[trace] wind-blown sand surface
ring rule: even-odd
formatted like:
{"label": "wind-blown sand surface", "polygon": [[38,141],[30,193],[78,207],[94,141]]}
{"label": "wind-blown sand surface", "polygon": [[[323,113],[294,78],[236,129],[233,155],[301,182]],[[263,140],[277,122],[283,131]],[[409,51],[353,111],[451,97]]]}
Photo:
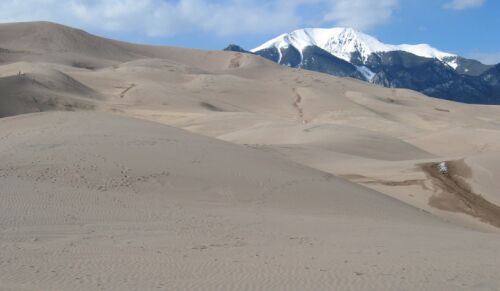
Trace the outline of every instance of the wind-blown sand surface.
{"label": "wind-blown sand surface", "polygon": [[358,81],[282,67],[255,56],[236,53],[135,45],[99,38],[74,29],[48,23],[0,24],[0,129],[0,290],[498,290],[500,286],[500,197],[498,193],[500,173],[500,107],[467,105],[433,99],[408,90],[386,89]]}

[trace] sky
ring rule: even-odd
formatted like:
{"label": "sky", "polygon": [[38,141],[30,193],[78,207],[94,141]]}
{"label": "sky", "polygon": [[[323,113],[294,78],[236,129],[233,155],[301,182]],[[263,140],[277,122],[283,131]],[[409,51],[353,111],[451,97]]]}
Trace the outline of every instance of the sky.
{"label": "sky", "polygon": [[428,43],[441,50],[477,59],[489,64],[500,62],[500,0],[494,0],[65,0],[0,0],[0,22],[47,20],[79,28],[98,35],[131,42],[219,50],[230,44],[237,44],[247,49],[251,49],[278,35],[301,28],[312,27],[328,28],[338,26],[352,27],[374,36],[383,42],[392,44],[409,43]]}

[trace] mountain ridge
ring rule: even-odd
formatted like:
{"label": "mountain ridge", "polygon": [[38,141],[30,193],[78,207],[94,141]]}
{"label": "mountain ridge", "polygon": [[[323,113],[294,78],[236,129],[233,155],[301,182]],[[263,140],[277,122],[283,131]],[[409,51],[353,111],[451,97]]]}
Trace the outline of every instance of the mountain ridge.
{"label": "mountain ridge", "polygon": [[282,34],[251,50],[247,51],[235,45],[224,50],[252,53],[268,59],[282,65],[316,71],[342,77],[350,77],[392,88],[403,88],[415,90],[433,97],[467,103],[490,104],[500,104],[500,88],[488,81],[498,78],[493,65],[486,65],[476,60],[464,58],[456,54],[441,51],[428,44],[404,44],[398,45],[386,44],[369,35],[350,28],[339,27],[329,29],[315,28],[298,29],[290,33]]}
{"label": "mountain ridge", "polygon": [[301,50],[308,46],[317,46],[346,61],[351,62],[352,53],[360,53],[364,62],[373,53],[395,51],[406,51],[422,57],[435,58],[442,60],[448,59],[448,61],[443,61],[454,67],[457,65],[453,63],[453,58],[458,56],[455,54],[443,52],[427,44],[414,44],[416,45],[405,44],[395,45],[383,43],[374,37],[351,28],[345,27],[335,27],[330,29],[318,28],[308,28],[296,30],[290,33],[281,35],[249,51],[254,52],[273,46],[279,48],[291,45]]}

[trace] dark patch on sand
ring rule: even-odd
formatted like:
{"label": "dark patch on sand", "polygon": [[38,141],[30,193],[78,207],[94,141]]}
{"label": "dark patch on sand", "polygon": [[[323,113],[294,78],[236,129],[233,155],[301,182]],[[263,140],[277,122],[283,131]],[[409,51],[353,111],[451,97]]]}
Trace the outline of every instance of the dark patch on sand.
{"label": "dark patch on sand", "polygon": [[500,228],[500,206],[492,203],[487,200],[479,193],[474,193],[472,189],[465,179],[470,178],[472,174],[471,169],[467,166],[463,160],[446,162],[447,171],[443,172],[440,168],[438,163],[423,164],[421,167],[438,191],[429,200],[429,205],[442,210],[464,213],[478,218],[484,222]]}
{"label": "dark patch on sand", "polygon": [[428,190],[428,188],[425,184],[426,179],[416,179],[410,180],[394,181],[390,180],[378,179],[357,174],[344,174],[346,175],[341,175],[339,176],[349,180],[363,180],[361,181],[356,181],[363,184],[378,184],[388,186],[410,186],[414,185],[422,187],[424,189]]}
{"label": "dark patch on sand", "polygon": [[308,123],[308,121],[306,120],[304,120],[304,114],[303,109],[301,105],[302,100],[302,96],[301,96],[296,88],[292,88],[292,90],[294,97],[293,107],[296,109],[299,117],[304,123]]}
{"label": "dark patch on sand", "polygon": [[239,68],[241,65],[241,61],[243,57],[244,56],[240,53],[237,53],[230,61],[229,68]]}
{"label": "dark patch on sand", "polygon": [[448,112],[449,114],[450,110],[448,109],[439,108],[435,107],[434,109],[437,111],[444,112]]}
{"label": "dark patch on sand", "polygon": [[132,83],[132,84],[120,93],[120,98],[124,98],[128,92],[132,89],[137,86],[136,84]]}
{"label": "dark patch on sand", "polygon": [[93,66],[89,64],[82,62],[74,62],[73,61],[72,66],[76,68],[80,68],[89,70],[93,70],[97,69]]}
{"label": "dark patch on sand", "polygon": [[205,108],[211,111],[220,112],[224,112],[226,111],[221,108],[207,102],[200,102],[200,105]]}
{"label": "dark patch on sand", "polygon": [[[500,228],[500,206],[497,205],[485,199],[481,194],[473,192],[472,188],[465,180],[472,177],[472,172],[462,159],[457,161],[449,161],[444,163],[446,170],[439,166],[442,163],[430,163],[418,165],[427,176],[427,179],[421,179],[396,181],[377,179],[356,174],[352,174],[340,175],[342,177],[358,183],[367,184],[378,184],[388,186],[410,186],[414,185],[422,187],[425,190],[430,190],[435,193],[429,199],[429,205],[437,209],[454,212],[463,213],[477,218],[484,222]],[[425,183],[426,181],[430,181],[433,186],[431,190]]]}

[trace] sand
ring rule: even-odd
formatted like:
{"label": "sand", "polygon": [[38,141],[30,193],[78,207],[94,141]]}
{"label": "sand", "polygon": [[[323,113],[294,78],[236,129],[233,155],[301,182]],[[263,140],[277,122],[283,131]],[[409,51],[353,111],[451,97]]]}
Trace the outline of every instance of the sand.
{"label": "sand", "polygon": [[103,39],[56,23],[28,23],[0,24],[0,220],[0,290],[497,290],[500,286],[500,215],[499,210],[500,107],[468,105],[435,99],[407,90],[381,88],[363,82],[283,67],[254,56],[236,53],[138,45]]}

